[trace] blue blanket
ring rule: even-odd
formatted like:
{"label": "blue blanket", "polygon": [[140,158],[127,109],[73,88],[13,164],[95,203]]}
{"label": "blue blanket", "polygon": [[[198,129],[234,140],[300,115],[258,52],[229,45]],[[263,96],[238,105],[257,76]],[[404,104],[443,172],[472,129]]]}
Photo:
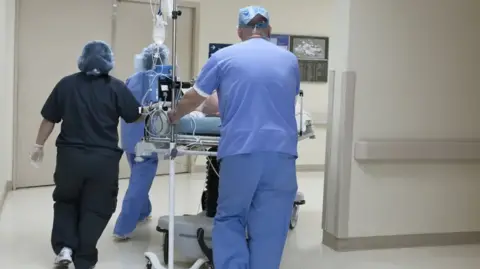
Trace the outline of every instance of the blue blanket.
{"label": "blue blanket", "polygon": [[192,118],[192,117],[187,115],[181,119],[177,125],[177,132],[181,134],[190,134],[210,136],[220,136],[220,128],[221,122],[219,117]]}

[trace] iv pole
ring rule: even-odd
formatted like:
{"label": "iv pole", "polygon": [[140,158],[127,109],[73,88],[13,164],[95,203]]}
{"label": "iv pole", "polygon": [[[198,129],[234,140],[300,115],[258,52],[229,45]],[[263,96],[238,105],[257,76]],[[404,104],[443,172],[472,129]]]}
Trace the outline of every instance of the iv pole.
{"label": "iv pole", "polygon": [[[169,176],[169,221],[168,244],[168,269],[174,269],[174,240],[175,232],[174,234],[175,220],[175,167],[176,147],[176,141],[175,126],[173,123],[170,127],[170,153]],[[176,108],[177,86],[177,59],[176,55],[177,51],[177,20],[181,13],[178,9],[176,0],[173,0],[172,21],[172,84],[171,93],[172,97],[171,108],[174,112]]]}
{"label": "iv pole", "polygon": [[[159,260],[156,254],[146,251],[145,256],[147,260],[147,269],[174,269],[174,245],[175,231],[174,233],[175,225],[175,159],[178,155],[178,151],[176,147],[176,141],[175,124],[170,124],[170,136],[169,151],[170,161],[169,168],[169,215],[168,213],[169,220],[168,231],[168,263],[167,267],[161,265]],[[171,50],[172,54],[172,78],[171,95],[172,97],[171,108],[174,112],[176,110],[178,92],[182,86],[177,77],[177,68],[176,64],[177,60],[177,19],[182,15],[182,11],[177,8],[177,0],[173,0],[172,21],[172,46]],[[198,259],[189,269],[198,269],[206,265],[206,260],[202,259]]]}

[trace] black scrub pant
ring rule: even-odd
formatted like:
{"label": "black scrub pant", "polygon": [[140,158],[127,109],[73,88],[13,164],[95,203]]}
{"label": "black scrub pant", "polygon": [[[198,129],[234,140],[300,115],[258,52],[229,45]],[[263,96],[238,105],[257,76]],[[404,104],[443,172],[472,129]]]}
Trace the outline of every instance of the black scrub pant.
{"label": "black scrub pant", "polygon": [[116,208],[118,191],[119,163],[121,152],[110,152],[71,148],[58,148],[54,181],[56,186],[53,193],[54,207],[54,217],[51,240],[52,248],[57,255],[64,246],[72,249],[75,269],[90,269],[97,263],[98,259],[97,243]]}

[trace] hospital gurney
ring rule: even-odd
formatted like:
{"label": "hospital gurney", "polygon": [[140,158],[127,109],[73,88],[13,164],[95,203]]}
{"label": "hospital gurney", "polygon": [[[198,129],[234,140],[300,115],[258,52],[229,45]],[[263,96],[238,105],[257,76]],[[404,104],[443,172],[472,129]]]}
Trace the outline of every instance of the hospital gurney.
{"label": "hospital gurney", "polygon": [[[202,155],[207,156],[207,179],[215,184],[207,183],[207,189],[202,196],[202,212],[195,215],[176,216],[174,220],[175,256],[176,261],[189,262],[202,261],[192,268],[201,268],[197,266],[209,266],[207,262],[212,260],[211,237],[214,213],[209,212],[206,200],[207,193],[214,193],[218,185],[218,175],[219,167],[216,157],[216,152],[220,139],[220,118],[214,117],[197,118],[186,116],[175,126],[176,140],[176,147],[175,152],[176,156],[187,155]],[[171,152],[169,148],[170,138],[168,134],[161,136],[146,136],[144,140],[137,144],[136,150],[137,158],[155,153],[163,154],[166,159],[170,157]],[[303,119],[303,92],[300,92],[300,117],[297,117],[297,124],[299,132],[298,137],[299,141],[316,138],[314,132],[311,121]],[[157,230],[164,234],[163,247],[163,262],[168,265],[168,258],[169,216],[163,216],[158,219]],[[305,203],[304,195],[299,191],[292,207],[292,214],[290,224],[290,229],[295,229],[299,214],[299,207]],[[152,253],[146,253],[147,260],[152,264],[158,263],[156,255]],[[212,207],[216,207],[216,200],[218,193],[218,188],[214,199]],[[216,170],[213,176],[211,170]],[[217,177],[213,179],[208,177],[215,177],[215,173]],[[152,266],[153,269],[157,269],[157,267]]]}

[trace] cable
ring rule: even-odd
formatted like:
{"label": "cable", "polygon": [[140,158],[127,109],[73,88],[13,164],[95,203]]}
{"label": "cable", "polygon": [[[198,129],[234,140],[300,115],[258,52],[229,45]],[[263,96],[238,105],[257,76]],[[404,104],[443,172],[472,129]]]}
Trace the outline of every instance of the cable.
{"label": "cable", "polygon": [[159,6],[160,8],[161,0],[155,1],[154,0],[150,0],[150,6],[153,18],[155,21],[156,15],[155,9],[156,10],[158,10]]}
{"label": "cable", "polygon": [[[148,89],[145,93],[141,100],[141,105],[144,106],[146,105],[145,102],[149,93],[153,90],[152,87],[156,79],[160,76],[164,76],[168,78],[168,76],[164,74],[163,73],[163,63],[161,58],[159,55],[159,47],[157,47],[157,51],[156,53],[152,53],[152,63],[153,69],[149,72],[152,72],[156,75],[150,80],[149,81],[149,85]],[[160,60],[160,65],[161,63],[162,68],[158,74],[153,67],[157,66],[156,61],[157,59]]]}
{"label": "cable", "polygon": [[[157,46],[151,56],[152,58],[152,63],[153,71],[155,75],[151,81],[149,81],[149,87],[147,91],[142,98],[141,102],[142,106],[145,105],[145,101],[149,93],[153,90],[152,87],[155,81],[159,76],[163,76],[167,78],[169,78],[167,75],[163,74],[163,70],[164,66],[160,55],[160,46]],[[152,13],[152,18],[154,22],[157,18],[157,14],[160,9],[161,4],[161,0],[149,0],[151,13]],[[159,59],[161,68],[160,72],[156,72],[155,68],[157,65],[157,59],[158,61]]]}
{"label": "cable", "polygon": [[147,115],[149,118],[148,122],[145,125],[145,131],[149,136],[154,137],[158,137],[162,135],[167,135],[169,130],[168,117],[167,113],[161,109],[160,109],[149,112]]}

